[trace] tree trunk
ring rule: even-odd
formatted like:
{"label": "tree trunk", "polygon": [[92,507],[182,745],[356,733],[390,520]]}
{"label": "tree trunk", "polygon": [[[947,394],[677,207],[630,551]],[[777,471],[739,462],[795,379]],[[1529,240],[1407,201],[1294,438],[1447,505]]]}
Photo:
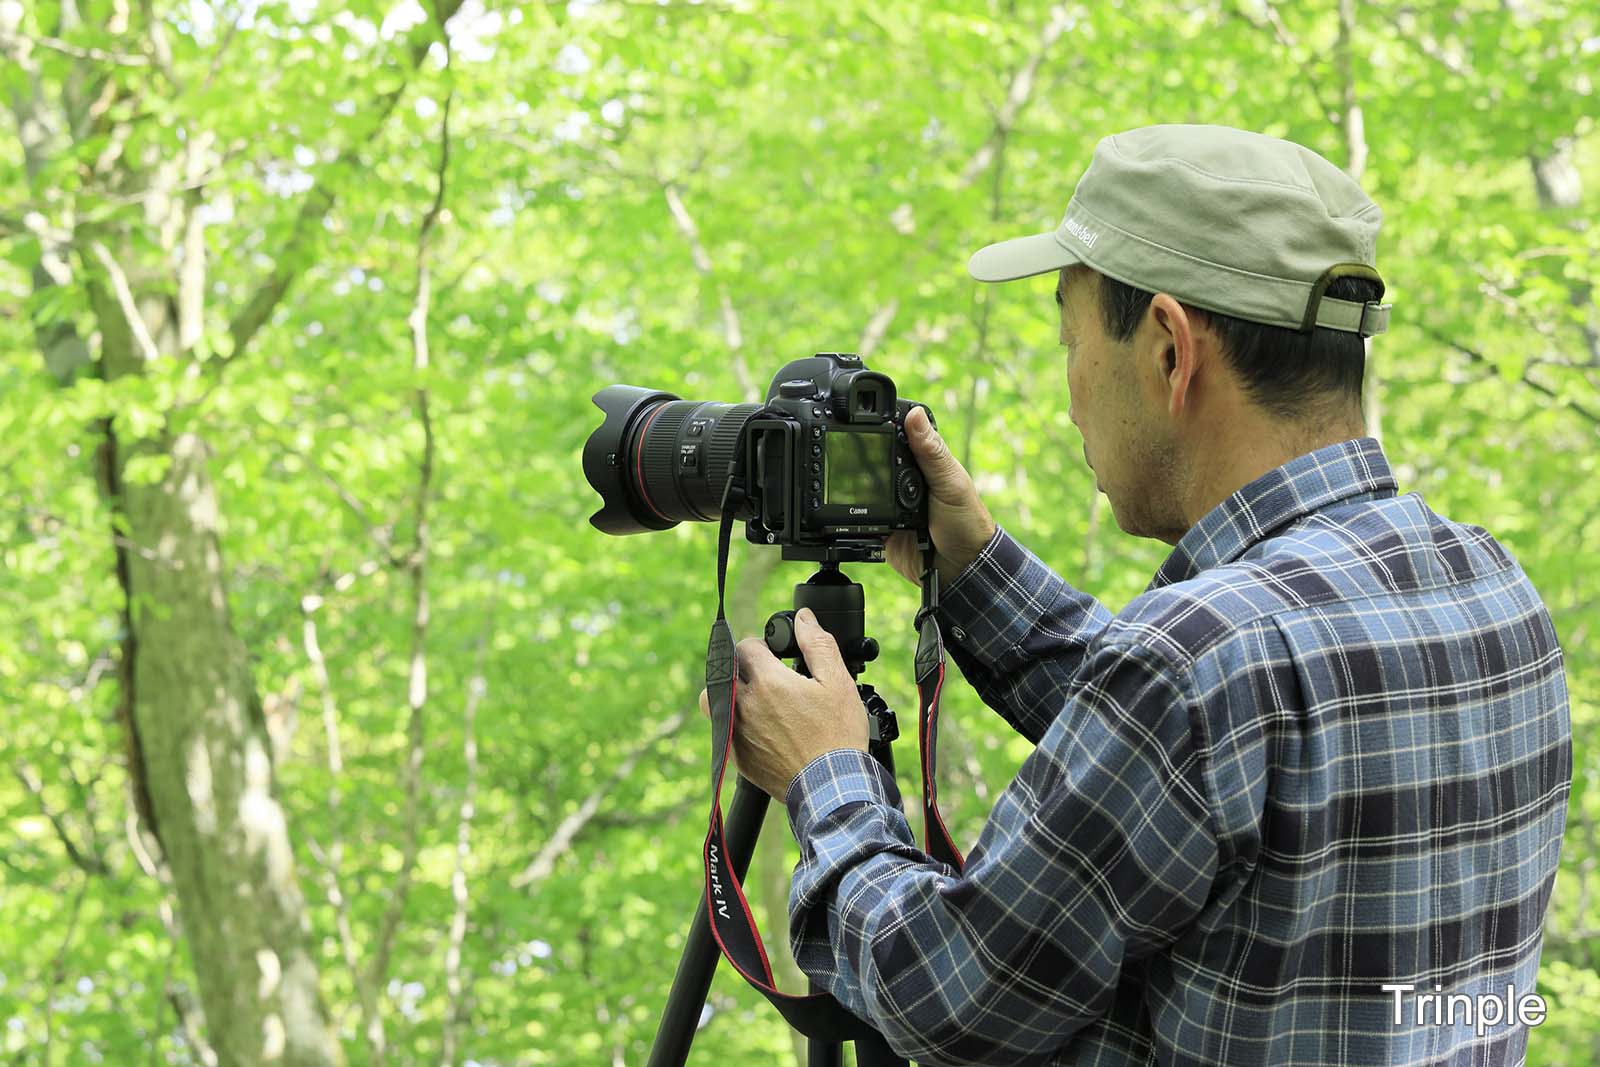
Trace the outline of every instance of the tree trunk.
{"label": "tree trunk", "polygon": [[155,560],[130,553],[129,591],[138,650],[132,671],[137,699],[132,704],[145,759],[145,778],[166,857],[172,868],[211,1040],[222,1065],[278,1061],[288,1065],[332,1065],[343,1061],[319,998],[316,967],[307,949],[309,925],[282,809],[274,796],[272,763],[245,648],[229,623],[216,528],[216,499],[206,468],[206,445],[194,434],[182,434],[168,446],[173,466],[158,486],[123,487],[123,508],[132,541],[154,548]]}
{"label": "tree trunk", "polygon": [[[274,796],[272,760],[247,652],[230,625],[218,533],[218,503],[206,466],[208,450],[199,435],[164,429],[139,442],[121,438],[124,423],[116,418],[101,421],[97,477],[111,511],[116,574],[126,596],[119,667],[119,713],[127,736],[128,772],[136,806],[171,870],[212,1046],[222,1067],[264,1064],[312,1067],[343,1064],[342,1052],[321,1004],[315,964],[308,950],[310,928],[282,809]],[[184,350],[177,309],[163,288],[135,270],[131,280],[105,242],[74,230],[72,212],[63,208],[61,227],[45,226],[32,275],[35,289],[82,285],[88,293],[100,338],[94,354],[69,320],[35,321],[35,333],[47,368],[66,387],[88,366],[108,381],[143,373],[148,361]],[[27,174],[41,200],[52,203],[60,194],[41,183],[48,162],[72,151],[71,134],[91,121],[77,90],[91,79],[82,70],[64,87],[51,87],[29,52],[15,41],[21,9],[0,10],[6,57],[23,75],[23,89],[12,96]],[[149,201],[174,207],[170,161],[147,159],[142,171],[121,176],[126,188],[169,194]],[[196,301],[202,293],[201,246],[188,248],[180,299]],[[129,482],[130,464],[145,456],[167,464],[159,479]],[[102,238],[125,254],[133,242],[106,229]],[[60,29],[72,29],[77,12],[63,6]],[[78,274],[74,260],[99,267]]]}
{"label": "tree trunk", "polygon": [[[317,970],[308,948],[310,927],[283,811],[274,794],[272,759],[246,648],[231,626],[218,533],[218,507],[203,438],[187,431],[120,448],[111,437],[106,472],[124,547],[118,548],[128,605],[131,711],[143,758],[142,778],[150,800],[156,834],[172,872],[210,1039],[222,1067],[267,1063],[312,1067],[341,1064],[344,1060],[320,999]],[[115,316],[103,294],[96,302],[105,342],[102,362],[107,379],[136,372],[139,357],[110,324]],[[164,456],[171,465],[155,484],[130,484],[125,477],[130,461],[138,455]],[[170,321],[147,322],[152,336],[165,337]]]}

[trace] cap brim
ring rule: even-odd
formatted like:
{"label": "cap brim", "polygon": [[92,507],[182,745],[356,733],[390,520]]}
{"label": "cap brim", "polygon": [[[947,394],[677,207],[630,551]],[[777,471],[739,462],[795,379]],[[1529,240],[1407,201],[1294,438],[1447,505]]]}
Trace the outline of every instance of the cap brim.
{"label": "cap brim", "polygon": [[986,282],[1003,282],[1032,276],[1082,262],[1078,256],[1059,242],[1054,231],[1007,240],[989,245],[975,252],[969,260],[968,271],[974,279]]}

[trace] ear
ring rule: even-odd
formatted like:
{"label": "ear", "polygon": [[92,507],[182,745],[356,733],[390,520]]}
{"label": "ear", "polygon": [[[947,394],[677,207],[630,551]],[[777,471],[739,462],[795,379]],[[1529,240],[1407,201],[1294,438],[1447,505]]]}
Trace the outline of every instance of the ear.
{"label": "ear", "polygon": [[1176,299],[1165,293],[1157,293],[1152,300],[1148,318],[1153,327],[1147,351],[1155,367],[1162,398],[1171,416],[1176,417],[1182,414],[1193,400],[1191,389],[1198,372],[1202,356],[1196,333],[1196,323]]}

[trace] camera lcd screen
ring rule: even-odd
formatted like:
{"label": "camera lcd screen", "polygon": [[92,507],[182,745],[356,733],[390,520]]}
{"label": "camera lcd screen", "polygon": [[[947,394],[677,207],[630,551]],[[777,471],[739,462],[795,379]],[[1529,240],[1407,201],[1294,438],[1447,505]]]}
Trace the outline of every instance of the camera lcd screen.
{"label": "camera lcd screen", "polygon": [[827,435],[827,455],[824,503],[863,506],[878,511],[892,510],[893,504],[891,476],[892,462],[892,437],[882,433],[833,432]]}

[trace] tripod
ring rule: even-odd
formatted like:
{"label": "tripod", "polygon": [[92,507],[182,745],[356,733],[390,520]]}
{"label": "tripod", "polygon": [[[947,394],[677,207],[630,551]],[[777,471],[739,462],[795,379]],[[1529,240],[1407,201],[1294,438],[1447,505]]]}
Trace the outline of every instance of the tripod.
{"label": "tripod", "polygon": [[[833,635],[853,679],[879,654],[878,641],[864,635],[864,596],[862,587],[840,572],[839,559],[851,557],[837,545],[814,554],[785,545],[784,559],[813,559],[821,565],[805,582],[795,585],[793,610],[773,614],[766,624],[765,641],[778,658],[795,658],[800,673],[810,676],[794,637],[794,612],[809,606],[821,626]],[[712,934],[706,896],[702,892],[648,1061],[648,1067],[684,1067],[720,955]],[[724,827],[729,865],[741,882],[745,876],[770,799],[766,793],[739,775]],[[869,754],[893,774],[892,742],[899,734],[894,713],[870,684],[857,683],[857,690],[869,716]],[[882,1037],[875,1035],[855,1040],[857,1067],[906,1067],[907,1060],[892,1051]],[[808,1037],[808,1067],[840,1067],[843,1061],[841,1043]],[[809,991],[820,991],[813,982]]]}

